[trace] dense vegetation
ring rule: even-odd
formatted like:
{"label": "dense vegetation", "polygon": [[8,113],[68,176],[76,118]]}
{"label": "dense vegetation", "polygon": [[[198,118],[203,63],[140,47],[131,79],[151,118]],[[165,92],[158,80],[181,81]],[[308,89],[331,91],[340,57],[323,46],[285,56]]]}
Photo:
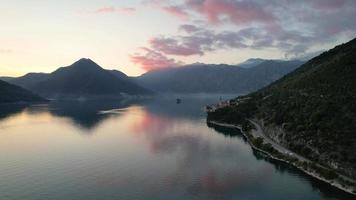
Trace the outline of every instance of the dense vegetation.
{"label": "dense vegetation", "polygon": [[33,102],[44,101],[46,100],[22,88],[8,83],[3,81],[0,81],[0,103],[9,103],[28,102]]}
{"label": "dense vegetation", "polygon": [[280,143],[296,152],[301,154],[312,160],[356,178],[356,81],[356,39],[347,43],[336,47],[311,60],[293,72],[280,79],[269,86],[247,96],[232,100],[230,106],[218,109],[214,112],[208,114],[208,119],[241,124],[247,118],[254,118],[260,120],[263,124],[265,128],[270,130],[279,127],[284,131],[271,131],[267,133]]}

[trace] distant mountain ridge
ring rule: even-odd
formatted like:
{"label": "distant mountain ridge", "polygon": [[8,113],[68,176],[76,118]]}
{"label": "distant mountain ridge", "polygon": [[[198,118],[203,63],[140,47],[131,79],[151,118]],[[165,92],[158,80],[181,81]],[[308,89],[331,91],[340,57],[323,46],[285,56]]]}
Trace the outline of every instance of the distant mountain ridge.
{"label": "distant mountain ridge", "polygon": [[269,60],[258,58],[251,58],[237,65],[238,66],[244,68],[251,68],[256,66],[266,61],[267,61]]}
{"label": "distant mountain ridge", "polygon": [[38,102],[42,102],[46,101],[45,99],[26,90],[20,87],[0,80],[0,104],[3,103],[21,103],[26,102],[24,103]]}
{"label": "distant mountain ridge", "polygon": [[29,73],[21,77],[15,78],[6,77],[8,82],[22,87],[47,97],[70,96],[109,95],[117,95],[121,93],[126,93],[130,95],[144,94],[148,94],[152,91],[159,93],[193,94],[194,93],[245,93],[257,90],[267,85],[300,66],[304,62],[296,60],[287,61],[256,59],[250,59],[246,61],[249,65],[248,67],[221,64],[219,65],[197,63],[176,68],[170,68],[148,72],[138,77],[129,77],[125,74],[116,70],[105,70],[89,59],[82,59],[67,67],[62,67],[49,74],[45,73]]}
{"label": "distant mountain ridge", "polygon": [[14,84],[30,90],[39,82],[44,80],[49,77],[49,74],[47,73],[29,73],[25,75],[17,78],[12,78],[7,81],[8,82],[12,84]]}
{"label": "distant mountain ridge", "polygon": [[138,84],[157,92],[164,93],[244,93],[254,91],[263,87],[299,67],[303,62],[298,60],[288,61],[280,61],[259,59],[258,62],[262,62],[253,67],[245,68],[237,66],[223,64],[217,65],[200,63],[174,68],[170,68],[148,72],[138,77],[133,78]]}
{"label": "distant mountain ridge", "polygon": [[12,81],[10,80],[14,79],[14,77],[4,76],[2,77],[0,77],[0,80],[7,82]]}

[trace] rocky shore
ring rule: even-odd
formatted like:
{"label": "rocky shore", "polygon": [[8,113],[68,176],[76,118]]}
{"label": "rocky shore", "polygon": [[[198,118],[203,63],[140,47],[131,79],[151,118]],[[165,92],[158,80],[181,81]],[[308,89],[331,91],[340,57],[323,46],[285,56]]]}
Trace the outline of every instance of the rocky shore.
{"label": "rocky shore", "polygon": [[350,178],[344,176],[340,174],[333,174],[324,173],[324,175],[319,171],[324,172],[328,169],[319,165],[281,146],[268,139],[263,133],[261,128],[258,123],[251,120],[250,121],[256,128],[249,130],[243,130],[241,126],[232,124],[225,123],[221,123],[216,121],[207,121],[211,125],[220,126],[239,129],[240,131],[254,150],[258,151],[268,156],[272,159],[290,164],[307,174],[311,176],[327,183],[334,187],[356,196],[356,182]]}

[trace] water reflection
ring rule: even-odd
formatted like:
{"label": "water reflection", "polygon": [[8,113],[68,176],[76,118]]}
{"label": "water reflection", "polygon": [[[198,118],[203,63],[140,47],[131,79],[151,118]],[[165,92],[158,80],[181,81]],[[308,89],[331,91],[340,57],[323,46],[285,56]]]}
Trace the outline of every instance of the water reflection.
{"label": "water reflection", "polygon": [[69,119],[73,124],[79,128],[89,130],[93,129],[100,124],[100,123],[114,114],[117,116],[121,113],[119,112],[104,112],[102,111],[118,110],[127,108],[144,102],[144,100],[139,100],[116,100],[94,101],[53,101],[49,104],[33,105],[27,107],[23,106],[22,109],[17,111],[13,109],[9,111],[13,112],[10,115],[18,114],[21,111],[26,108],[26,112],[32,115],[38,115],[44,113],[48,113],[55,117],[59,117]]}
{"label": "water reflection", "polygon": [[0,105],[0,120],[3,120],[7,118],[17,114],[23,111],[23,110],[28,106],[24,104],[9,104],[5,105]]}
{"label": "water reflection", "polygon": [[[277,172],[281,174],[290,174],[297,177],[301,177],[310,184],[313,189],[313,191],[320,192],[325,199],[354,199],[355,197],[337,189],[332,187],[326,183],[315,178],[311,177],[307,175],[302,171],[293,166],[287,164],[283,162],[272,159],[262,153],[252,149],[254,157],[258,160],[262,160],[272,164]],[[243,138],[245,142],[246,139],[238,129],[219,126],[208,123],[206,124],[215,130],[215,131],[228,137],[236,137]]]}
{"label": "water reflection", "polygon": [[[108,101],[94,102],[53,102],[47,105],[37,105],[26,108],[13,108],[6,112],[0,111],[4,117],[0,118],[0,164],[0,199],[145,199],[294,199],[348,198],[348,196],[326,185],[306,176],[296,169],[269,159],[251,149],[238,131],[226,128],[207,126],[203,106],[218,101],[219,97],[205,99],[197,98],[183,98],[182,104],[176,104],[175,99],[161,98],[156,100],[113,102]],[[85,138],[83,134],[92,134]]]}
{"label": "water reflection", "polygon": [[251,151],[244,146],[240,146],[221,138],[211,141],[212,138],[206,138],[207,127],[202,123],[197,124],[176,115],[169,117],[161,112],[153,113],[151,108],[149,113],[147,110],[143,109],[141,114],[142,118],[136,122],[132,129],[132,131],[146,139],[147,145],[152,153],[175,158],[176,166],[171,170],[167,176],[163,178],[166,185],[172,191],[182,189],[192,195],[198,195],[204,199],[228,199],[237,191],[252,191],[255,187],[259,185],[258,177],[263,175],[267,178],[273,169],[268,166],[258,166],[252,167],[248,165],[248,162],[237,162],[240,160],[233,158],[243,154],[246,150]]}
{"label": "water reflection", "polygon": [[48,110],[51,114],[60,117],[64,117],[69,118],[79,127],[87,129],[94,129],[97,125],[110,116],[109,114],[101,114],[100,111],[107,110],[115,109],[126,108],[138,102],[132,101],[87,101],[83,102],[73,101],[55,101],[50,104]]}

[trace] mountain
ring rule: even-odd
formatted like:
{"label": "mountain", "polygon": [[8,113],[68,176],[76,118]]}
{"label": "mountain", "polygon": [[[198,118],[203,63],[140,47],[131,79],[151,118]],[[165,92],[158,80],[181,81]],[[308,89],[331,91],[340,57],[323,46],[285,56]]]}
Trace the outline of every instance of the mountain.
{"label": "mountain", "polygon": [[297,60],[291,61],[279,61],[267,60],[251,68],[244,68],[236,66],[222,64],[218,65],[198,64],[194,64],[181,67],[164,69],[148,72],[134,79],[137,83],[156,92],[171,93],[244,93],[254,91],[267,85],[300,66],[302,62]]}
{"label": "mountain", "polygon": [[[256,90],[264,86],[277,79],[301,65],[301,61],[285,61],[254,59],[249,59],[249,68],[229,65],[211,65],[199,63],[177,68],[167,69],[149,72],[139,77],[129,77],[125,74],[116,70],[105,70],[128,85],[135,85],[143,90],[147,88],[153,91],[165,93],[244,93]],[[7,78],[8,82],[47,96],[52,96],[64,92],[54,88],[52,91],[56,91],[51,94],[51,89],[44,88],[52,85],[54,80],[53,76],[58,76],[59,72],[67,68],[61,68],[51,74],[41,73],[30,73],[18,78]],[[46,80],[52,77],[49,85],[47,86]],[[82,65],[90,66],[89,59],[87,63]],[[99,71],[104,72],[101,67]],[[99,69],[96,63],[96,69]],[[132,92],[137,90],[133,88]],[[78,93],[78,91],[70,93]],[[255,65],[252,67],[252,62]],[[75,70],[70,71],[74,73]],[[124,90],[128,93],[130,91]],[[70,84],[67,80],[66,83]],[[96,73],[90,73],[94,75]]]}
{"label": "mountain", "polygon": [[13,77],[3,76],[5,77],[0,77],[0,80],[8,82],[13,79]]}
{"label": "mountain", "polygon": [[124,73],[120,71],[116,70],[106,70],[115,76],[116,77],[120,79],[125,80],[131,82],[133,82],[133,80]]}
{"label": "mountain", "polygon": [[124,94],[133,95],[148,95],[153,93],[145,88],[139,86],[132,81],[125,75],[118,71],[109,71],[102,68],[92,60],[83,58],[69,66],[60,68],[50,74],[40,73],[30,73],[22,77],[12,79],[8,82],[22,86],[34,92],[44,96],[53,98],[70,97],[93,97],[104,96],[111,97],[120,96]]}
{"label": "mountain", "polygon": [[17,85],[26,89],[31,89],[38,83],[48,78],[49,74],[45,73],[29,73],[25,75],[17,78],[12,78],[6,81],[12,84]]}
{"label": "mountain", "polygon": [[[47,73],[29,73],[25,75],[20,77],[0,77],[0,80],[2,80],[10,83],[16,85],[20,86],[24,88],[30,89],[40,82],[46,79],[51,75]],[[131,78],[122,72],[117,70],[106,70],[115,76],[120,79],[126,80],[131,82],[132,81]]]}
{"label": "mountain", "polygon": [[267,61],[267,60],[259,58],[251,58],[237,65],[240,67],[245,68],[251,68],[256,66],[266,61]]}
{"label": "mountain", "polygon": [[257,120],[262,126],[268,136],[278,143],[319,164],[355,179],[356,175],[356,81],[356,38],[349,42],[338,46],[312,59],[296,70],[268,86],[254,93],[230,101],[228,106],[218,108],[208,114],[208,120],[240,124],[246,123],[246,118]]}
{"label": "mountain", "polygon": [[9,103],[28,102],[37,102],[46,101],[46,100],[22,88],[18,86],[16,86],[0,80],[0,104],[3,103]]}

